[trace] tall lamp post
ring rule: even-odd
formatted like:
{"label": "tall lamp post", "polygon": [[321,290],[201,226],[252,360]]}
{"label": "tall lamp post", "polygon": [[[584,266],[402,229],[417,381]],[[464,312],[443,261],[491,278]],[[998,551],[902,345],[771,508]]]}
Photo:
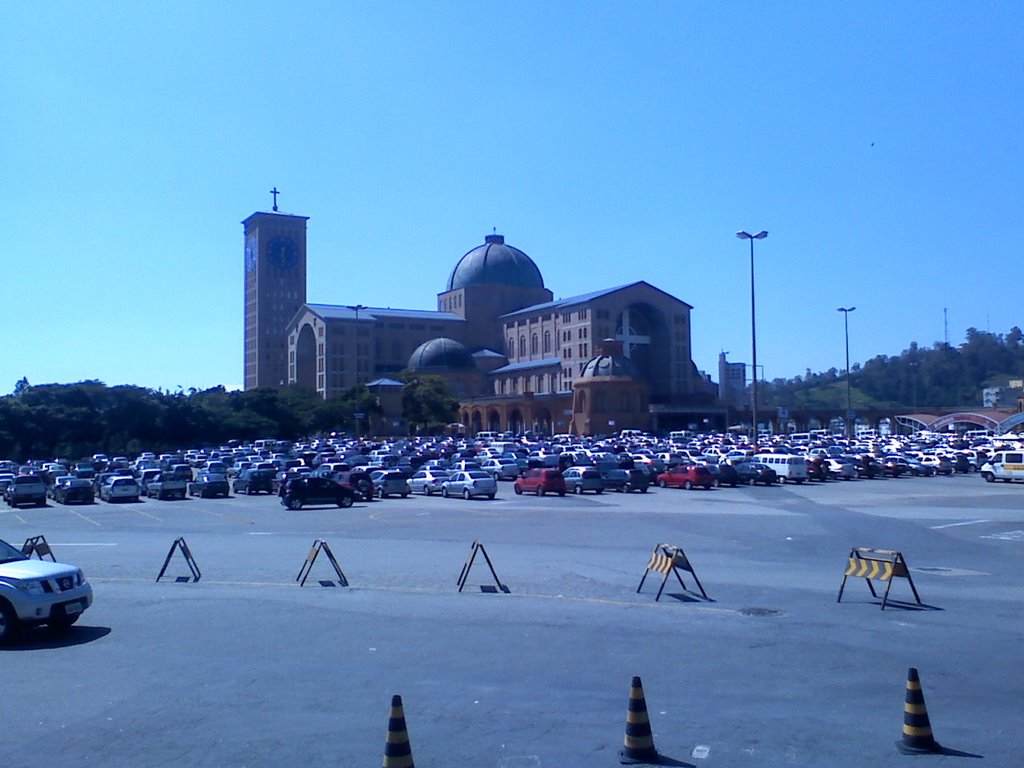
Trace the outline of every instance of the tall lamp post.
{"label": "tall lamp post", "polygon": [[744,231],[735,232],[738,239],[750,241],[750,269],[751,303],[752,353],[752,422],[753,442],[755,453],[757,452],[759,436],[758,431],[758,405],[756,327],[755,302],[754,257],[754,240],[762,240],[767,237],[768,232],[763,230],[754,235]]}
{"label": "tall lamp post", "polygon": [[850,312],[855,311],[856,307],[841,307],[836,309],[844,314],[844,326],[846,361],[846,381],[847,403],[847,409],[845,422],[847,427],[847,437],[853,437],[853,430],[852,419],[853,419],[850,372],[849,351],[848,317]]}

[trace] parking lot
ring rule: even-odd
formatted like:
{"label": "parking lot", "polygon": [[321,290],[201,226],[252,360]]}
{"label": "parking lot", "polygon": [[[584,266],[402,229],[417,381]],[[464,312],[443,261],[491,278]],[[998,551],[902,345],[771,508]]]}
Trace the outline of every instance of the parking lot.
{"label": "parking lot", "polygon": [[[268,496],[0,510],[0,536],[18,546],[28,537],[44,534],[59,560],[81,565],[94,588],[95,604],[66,636],[33,629],[0,651],[6,692],[1,704],[8,750],[16,765],[190,766],[374,765],[383,755],[391,694],[402,694],[414,760],[418,766],[585,766],[618,764],[632,675],[641,676],[656,748],[666,757],[700,766],[897,765],[910,759],[898,754],[908,667],[918,668],[935,738],[944,746],[983,757],[989,765],[1017,765],[1024,750],[1018,712],[1024,681],[1018,660],[1022,628],[1024,489],[958,475],[698,491],[652,488],[648,494],[517,497],[505,481],[494,501],[411,497],[289,512]],[[852,546],[902,551],[924,605],[916,605],[906,579],[895,579],[884,612],[862,579],[849,579],[841,604],[835,601]],[[655,544],[682,546],[710,599],[671,580],[655,602],[662,574],[650,573],[640,594],[635,591]],[[304,588],[295,581],[315,539],[327,541],[351,586],[341,588],[325,557],[319,557]],[[190,572],[176,552],[163,579],[155,581],[174,540],[184,536],[203,576],[197,583],[177,581]],[[477,556],[462,594],[455,584],[474,540],[481,540],[507,593],[498,590],[483,558]]]}

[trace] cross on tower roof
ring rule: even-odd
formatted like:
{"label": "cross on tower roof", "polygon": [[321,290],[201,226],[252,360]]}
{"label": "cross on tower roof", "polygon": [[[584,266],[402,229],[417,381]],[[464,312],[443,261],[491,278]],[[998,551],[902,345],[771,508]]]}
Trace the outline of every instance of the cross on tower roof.
{"label": "cross on tower roof", "polygon": [[273,211],[277,212],[278,210],[277,201],[277,197],[280,193],[275,186],[270,192],[273,196]]}

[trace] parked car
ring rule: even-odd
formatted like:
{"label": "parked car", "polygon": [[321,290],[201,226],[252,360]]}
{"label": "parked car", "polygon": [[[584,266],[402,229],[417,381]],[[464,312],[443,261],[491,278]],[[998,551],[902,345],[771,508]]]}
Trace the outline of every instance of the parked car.
{"label": "parked car", "polygon": [[53,499],[57,502],[64,504],[78,503],[87,504],[92,504],[95,499],[92,483],[87,479],[72,477],[68,477],[54,486]]}
{"label": "parked car", "polygon": [[809,480],[813,481],[815,480],[823,482],[830,478],[828,460],[821,456],[815,456],[806,459],[807,475]]}
{"label": "parked car", "polygon": [[969,457],[962,453],[958,453],[953,458],[953,466],[954,472],[967,474],[968,473],[976,471],[976,467]]}
{"label": "parked car", "polygon": [[885,476],[896,478],[904,474],[909,474],[909,467],[905,460],[901,457],[891,455],[882,457],[879,462],[882,468],[882,474]]}
{"label": "parked car", "polygon": [[564,496],[566,492],[566,486],[564,478],[559,470],[552,468],[535,467],[526,470],[521,476],[514,481],[513,489],[516,494],[529,493],[534,493],[540,497],[548,493],[556,493],[560,496]]}
{"label": "parked car", "polygon": [[586,467],[570,467],[562,472],[566,485],[566,491],[581,494],[588,491],[598,494],[603,493],[604,483],[600,473],[597,469]]}
{"label": "parked car", "polygon": [[722,462],[710,463],[706,465],[713,477],[715,487],[726,485],[735,488],[740,481],[734,467],[730,464]]}
{"label": "parked car", "polygon": [[109,475],[100,486],[99,499],[111,503],[116,501],[131,502],[138,502],[140,498],[140,489],[137,482],[133,477],[121,475]]}
{"label": "parked car", "polygon": [[421,493],[428,496],[436,493],[440,493],[442,484],[449,477],[450,473],[444,470],[435,469],[420,469],[411,476],[408,481],[410,492],[415,493]]}
{"label": "parked car", "polygon": [[10,640],[22,625],[47,624],[51,629],[62,630],[71,626],[92,603],[92,589],[81,570],[75,566],[42,559],[31,559],[6,541],[0,540],[0,642]]}
{"label": "parked car", "polygon": [[185,499],[188,485],[186,481],[168,472],[161,472],[147,483],[146,492],[147,498],[155,498],[159,500],[172,499]]}
{"label": "parked car", "polygon": [[481,469],[490,473],[498,480],[514,480],[519,476],[520,468],[519,463],[511,459],[499,458],[493,458],[482,461]]}
{"label": "parked car", "polygon": [[389,470],[376,470],[370,473],[370,476],[374,486],[376,496],[380,499],[386,498],[392,495],[398,495],[405,499],[410,494],[410,487],[405,475],[400,472]]}
{"label": "parked car", "polygon": [[349,486],[327,477],[300,476],[289,479],[281,491],[281,504],[291,510],[297,510],[308,505],[315,505],[332,504],[344,508],[351,507],[356,497],[356,491]]}
{"label": "parked car", "polygon": [[235,494],[255,495],[261,493],[273,494],[274,470],[247,468],[241,471],[234,479],[232,489]]}
{"label": "parked car", "polygon": [[690,490],[698,486],[708,490],[714,486],[714,478],[709,469],[702,465],[677,465],[657,475],[657,484],[660,488],[677,487]]}
{"label": "parked car", "polygon": [[740,482],[748,484],[762,484],[767,486],[772,485],[778,482],[778,476],[774,469],[765,464],[755,461],[744,461],[736,464],[735,466]]}
{"label": "parked car", "polygon": [[461,496],[467,500],[475,496],[486,496],[491,499],[495,498],[497,490],[497,481],[491,473],[482,470],[454,471],[441,485],[441,495],[446,498],[455,495]]}
{"label": "parked car", "polygon": [[211,498],[219,496],[229,497],[230,493],[230,488],[226,475],[206,472],[200,472],[194,480],[188,484],[188,494],[192,496],[198,496],[201,498]]}
{"label": "parked car", "polygon": [[851,480],[857,478],[858,475],[857,468],[853,462],[834,458],[830,458],[825,460],[828,476],[833,479]]}
{"label": "parked car", "polygon": [[633,469],[610,469],[601,473],[605,488],[610,491],[625,492],[638,491],[642,493],[646,493],[650,484],[646,473],[641,470]]}
{"label": "parked car", "polygon": [[916,459],[911,458],[907,458],[906,461],[909,469],[909,473],[913,476],[931,477],[936,475],[937,471],[934,465],[926,464]]}
{"label": "parked car", "polygon": [[4,493],[7,502],[12,508],[25,505],[46,506],[46,486],[41,476],[34,474],[21,474],[12,478]]}

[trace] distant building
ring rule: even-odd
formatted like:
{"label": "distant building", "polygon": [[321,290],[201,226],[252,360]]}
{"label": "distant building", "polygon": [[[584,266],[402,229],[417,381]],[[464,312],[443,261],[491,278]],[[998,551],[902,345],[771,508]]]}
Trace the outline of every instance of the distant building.
{"label": "distant building", "polygon": [[[593,369],[601,369],[599,343],[606,338],[618,344],[612,357],[624,359],[644,393],[642,403],[650,418],[691,420],[690,405],[698,405],[701,417],[715,410],[715,393],[691,361],[691,306],[643,280],[563,299],[554,299],[533,259],[493,233],[457,261],[432,310],[369,307],[361,304],[312,304],[306,302],[306,218],[282,213],[256,213],[245,220],[245,388],[299,383],[326,398],[341,394],[356,384],[392,378],[406,368],[444,376],[461,401],[460,420],[469,433],[480,429],[561,432],[590,421],[575,418],[573,387],[583,376],[589,389],[595,388]],[[635,401],[623,411],[635,429]],[[742,398],[743,364],[738,364],[740,402]]]}
{"label": "distant building", "polygon": [[731,409],[741,409],[748,406],[746,388],[746,364],[741,362],[728,362],[726,358],[727,353],[723,352],[719,354],[719,380],[718,391],[719,399]]}

